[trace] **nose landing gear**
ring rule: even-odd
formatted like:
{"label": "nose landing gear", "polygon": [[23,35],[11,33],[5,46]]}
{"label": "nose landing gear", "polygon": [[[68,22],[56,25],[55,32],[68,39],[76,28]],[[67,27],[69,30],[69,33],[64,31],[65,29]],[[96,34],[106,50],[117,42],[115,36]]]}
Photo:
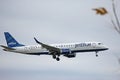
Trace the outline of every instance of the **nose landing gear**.
{"label": "nose landing gear", "polygon": [[98,56],[97,52],[98,54],[97,50],[95,53],[96,53],[96,57],[98,57]]}

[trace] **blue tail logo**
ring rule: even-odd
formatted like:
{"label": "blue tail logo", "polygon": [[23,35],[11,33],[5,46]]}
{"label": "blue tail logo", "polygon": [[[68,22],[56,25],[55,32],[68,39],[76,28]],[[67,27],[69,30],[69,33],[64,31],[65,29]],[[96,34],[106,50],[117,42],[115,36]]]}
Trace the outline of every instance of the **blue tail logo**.
{"label": "blue tail logo", "polygon": [[13,38],[9,32],[4,32],[5,37],[8,47],[17,47],[24,46],[24,45],[19,43]]}

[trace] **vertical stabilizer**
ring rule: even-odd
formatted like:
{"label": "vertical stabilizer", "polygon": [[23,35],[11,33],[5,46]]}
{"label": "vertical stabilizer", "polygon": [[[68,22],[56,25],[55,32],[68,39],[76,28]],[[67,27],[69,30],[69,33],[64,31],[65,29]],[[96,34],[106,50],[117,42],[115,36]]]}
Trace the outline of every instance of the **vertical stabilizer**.
{"label": "vertical stabilizer", "polygon": [[19,43],[14,39],[16,38],[13,38],[11,34],[8,32],[4,32],[5,37],[8,47],[15,47],[23,46],[25,45]]}

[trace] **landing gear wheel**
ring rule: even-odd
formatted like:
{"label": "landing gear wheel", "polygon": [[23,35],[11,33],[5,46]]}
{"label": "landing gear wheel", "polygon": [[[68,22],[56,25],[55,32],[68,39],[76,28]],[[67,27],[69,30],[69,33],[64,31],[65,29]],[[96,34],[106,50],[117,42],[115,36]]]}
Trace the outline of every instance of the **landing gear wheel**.
{"label": "landing gear wheel", "polygon": [[96,56],[97,57],[98,57],[97,53]]}
{"label": "landing gear wheel", "polygon": [[53,55],[53,59],[56,59],[56,55]]}
{"label": "landing gear wheel", "polygon": [[96,53],[96,57],[98,57],[97,51]]}
{"label": "landing gear wheel", "polygon": [[61,58],[57,57],[56,60],[59,61],[60,59]]}

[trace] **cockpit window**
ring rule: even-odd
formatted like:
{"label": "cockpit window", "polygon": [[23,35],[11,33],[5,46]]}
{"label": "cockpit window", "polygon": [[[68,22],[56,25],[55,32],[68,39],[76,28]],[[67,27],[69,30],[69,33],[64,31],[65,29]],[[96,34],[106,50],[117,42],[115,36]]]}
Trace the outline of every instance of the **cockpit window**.
{"label": "cockpit window", "polygon": [[98,43],[98,45],[102,45],[102,43]]}

